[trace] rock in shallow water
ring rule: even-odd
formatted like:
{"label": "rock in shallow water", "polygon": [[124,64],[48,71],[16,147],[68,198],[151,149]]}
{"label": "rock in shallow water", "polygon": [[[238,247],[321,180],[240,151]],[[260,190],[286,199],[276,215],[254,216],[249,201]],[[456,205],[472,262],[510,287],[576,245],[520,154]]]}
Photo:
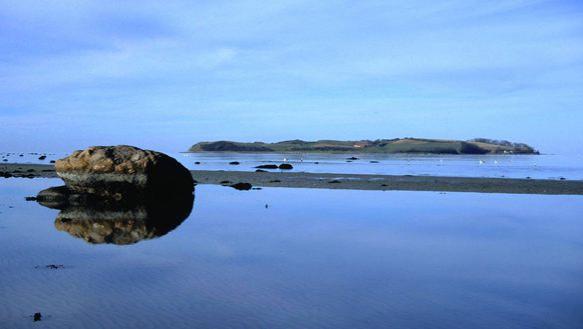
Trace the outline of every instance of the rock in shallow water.
{"label": "rock in shallow water", "polygon": [[[98,195],[82,193],[77,192],[66,186],[59,186],[57,187],[52,187],[39,192],[35,199],[40,204],[46,207],[54,209],[62,209],[71,205],[96,204],[116,204],[121,201],[108,197],[104,198]],[[137,199],[133,198],[125,198],[124,203],[130,202],[135,203]]]}
{"label": "rock in shallow water", "polygon": [[139,193],[153,191],[167,190],[179,193],[187,191],[192,192],[194,183],[190,172],[176,160],[160,152],[140,149],[136,147],[124,145],[120,146],[94,146],[81,151],[76,151],[68,157],[56,161],[55,166],[57,173],[65,182],[68,187],[78,192],[107,196],[113,196],[136,192]]}
{"label": "rock in shallow water", "polygon": [[283,163],[284,164],[280,164],[278,168],[281,169],[285,170],[289,170],[293,169],[293,166],[291,164]]}
{"label": "rock in shallow water", "polygon": [[274,164],[268,164],[264,165],[260,165],[255,167],[255,168],[262,169],[278,169],[278,166]]}
{"label": "rock in shallow water", "polygon": [[249,190],[253,187],[252,186],[250,183],[246,183],[241,182],[234,184],[233,184],[229,186],[238,190]]}

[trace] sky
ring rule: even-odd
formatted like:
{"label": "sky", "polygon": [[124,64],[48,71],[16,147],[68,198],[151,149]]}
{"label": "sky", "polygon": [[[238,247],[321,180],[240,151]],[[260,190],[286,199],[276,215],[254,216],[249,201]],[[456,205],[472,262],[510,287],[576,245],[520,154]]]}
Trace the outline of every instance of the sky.
{"label": "sky", "polygon": [[439,1],[265,1],[261,0],[213,1],[56,1],[0,0],[0,151],[64,152],[96,145],[127,144],[162,151],[183,151],[196,142],[213,140],[270,141],[293,139],[368,139],[406,137],[461,139],[484,137],[528,143],[546,153],[583,153],[583,1],[481,1],[467,0]]}

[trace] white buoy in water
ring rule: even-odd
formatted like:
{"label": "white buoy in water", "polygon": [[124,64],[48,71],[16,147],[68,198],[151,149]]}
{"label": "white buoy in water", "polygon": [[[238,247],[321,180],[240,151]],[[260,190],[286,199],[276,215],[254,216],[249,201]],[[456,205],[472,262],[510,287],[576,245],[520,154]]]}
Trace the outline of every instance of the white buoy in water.
{"label": "white buoy in water", "polygon": [[480,165],[485,164],[485,161],[481,160],[479,160],[479,163]]}

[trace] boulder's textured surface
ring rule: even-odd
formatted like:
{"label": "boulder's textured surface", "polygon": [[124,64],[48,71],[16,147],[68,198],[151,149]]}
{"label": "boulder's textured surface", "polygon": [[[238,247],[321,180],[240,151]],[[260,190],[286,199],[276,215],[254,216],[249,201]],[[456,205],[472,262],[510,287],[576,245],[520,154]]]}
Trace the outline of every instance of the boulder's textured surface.
{"label": "boulder's textured surface", "polygon": [[136,147],[124,145],[120,146],[98,146],[90,147],[84,150],[76,151],[68,157],[56,161],[55,166],[57,173],[65,182],[68,187],[78,192],[89,193],[107,196],[113,196],[130,192],[145,192],[166,190],[179,193],[186,191],[193,191],[194,182],[189,171],[177,161],[171,157],[159,152],[140,149]]}

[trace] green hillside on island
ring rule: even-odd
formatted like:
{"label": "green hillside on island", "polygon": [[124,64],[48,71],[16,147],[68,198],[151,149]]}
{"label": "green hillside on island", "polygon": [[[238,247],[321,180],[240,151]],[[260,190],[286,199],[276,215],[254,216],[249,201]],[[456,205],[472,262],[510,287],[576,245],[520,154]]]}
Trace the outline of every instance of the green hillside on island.
{"label": "green hillside on island", "polygon": [[273,143],[257,142],[242,142],[226,141],[200,142],[190,147],[189,152],[272,152],[276,153],[295,152],[336,153],[403,153],[448,154],[539,154],[534,148],[524,143],[513,143],[508,141],[479,138],[466,141],[413,138],[398,138],[394,139],[363,140],[353,141],[323,140],[314,141],[292,140]]}

